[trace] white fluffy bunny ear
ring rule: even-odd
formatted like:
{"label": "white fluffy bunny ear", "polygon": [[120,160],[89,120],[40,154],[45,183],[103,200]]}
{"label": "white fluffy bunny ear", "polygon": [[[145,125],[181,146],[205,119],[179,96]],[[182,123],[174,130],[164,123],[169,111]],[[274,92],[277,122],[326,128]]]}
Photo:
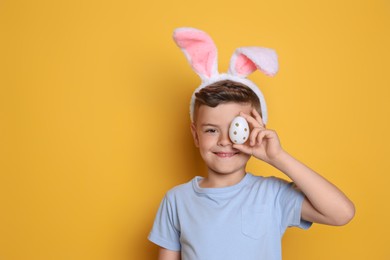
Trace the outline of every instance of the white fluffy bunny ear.
{"label": "white fluffy bunny ear", "polygon": [[217,49],[213,41],[209,35],[202,31],[194,28],[183,27],[175,30],[173,36],[174,40],[184,53],[187,59],[191,65],[194,71],[201,77],[202,81],[206,81],[213,76],[218,75],[217,66]]}
{"label": "white fluffy bunny ear", "polygon": [[236,50],[231,59],[230,64],[229,70],[229,74],[241,77],[246,77],[257,69],[258,69],[268,76],[273,76],[277,73],[278,69],[278,60],[277,55],[275,51],[271,49],[259,47],[241,47]]}

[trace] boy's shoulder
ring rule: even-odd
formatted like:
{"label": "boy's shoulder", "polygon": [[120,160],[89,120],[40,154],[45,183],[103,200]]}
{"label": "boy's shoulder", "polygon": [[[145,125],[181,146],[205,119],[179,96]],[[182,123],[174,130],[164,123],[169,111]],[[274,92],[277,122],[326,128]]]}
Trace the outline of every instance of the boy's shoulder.
{"label": "boy's shoulder", "polygon": [[196,177],[185,183],[180,184],[173,187],[166,192],[166,196],[169,197],[174,197],[178,195],[190,192],[192,189],[192,185],[193,181]]}

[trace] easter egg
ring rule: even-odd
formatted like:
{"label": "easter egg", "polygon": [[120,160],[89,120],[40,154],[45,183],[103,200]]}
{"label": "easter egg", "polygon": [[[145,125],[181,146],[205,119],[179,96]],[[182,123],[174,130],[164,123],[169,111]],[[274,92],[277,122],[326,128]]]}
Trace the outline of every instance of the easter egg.
{"label": "easter egg", "polygon": [[229,137],[232,142],[236,144],[242,144],[246,142],[249,136],[249,126],[247,122],[244,117],[238,116],[232,120],[232,121],[229,128]]}

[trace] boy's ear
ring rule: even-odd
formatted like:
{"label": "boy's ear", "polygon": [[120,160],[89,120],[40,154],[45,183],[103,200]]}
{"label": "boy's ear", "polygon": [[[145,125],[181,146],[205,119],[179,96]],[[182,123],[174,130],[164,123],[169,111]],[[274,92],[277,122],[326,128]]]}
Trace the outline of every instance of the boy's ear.
{"label": "boy's ear", "polygon": [[199,140],[198,135],[196,130],[196,126],[195,123],[191,123],[191,132],[194,140],[195,146],[199,148]]}

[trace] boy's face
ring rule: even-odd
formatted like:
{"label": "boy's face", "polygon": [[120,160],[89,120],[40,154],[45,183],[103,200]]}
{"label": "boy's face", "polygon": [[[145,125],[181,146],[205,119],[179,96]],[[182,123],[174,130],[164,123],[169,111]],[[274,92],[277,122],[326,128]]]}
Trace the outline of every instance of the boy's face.
{"label": "boy's face", "polygon": [[198,109],[195,121],[191,126],[192,133],[194,138],[195,144],[199,149],[202,157],[208,168],[209,174],[224,174],[245,173],[245,166],[251,155],[249,155],[242,153],[232,147],[233,144],[229,138],[229,127],[232,120],[242,112],[250,115],[252,108],[251,104],[231,103],[224,104],[221,104],[214,108],[202,104]]}

